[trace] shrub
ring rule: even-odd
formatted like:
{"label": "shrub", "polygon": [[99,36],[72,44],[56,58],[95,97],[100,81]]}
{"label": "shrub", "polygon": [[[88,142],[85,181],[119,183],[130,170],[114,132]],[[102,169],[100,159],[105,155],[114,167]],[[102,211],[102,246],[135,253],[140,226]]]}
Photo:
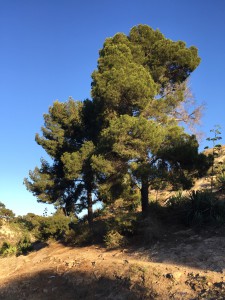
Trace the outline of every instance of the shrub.
{"label": "shrub", "polygon": [[167,201],[165,209],[166,215],[165,213],[164,219],[169,221],[169,223],[173,222],[174,223],[178,223],[178,224],[182,223],[185,225],[189,225],[187,215],[190,213],[191,209],[191,204],[190,200],[187,196],[183,196],[182,193],[183,192],[178,192],[177,194],[169,198]]}
{"label": "shrub", "polygon": [[224,200],[222,201],[223,200],[219,200],[215,201],[212,212],[212,218],[213,222],[219,225],[224,224],[225,222],[225,204]]}
{"label": "shrub", "polygon": [[1,247],[0,250],[0,255],[5,256],[3,257],[8,256],[15,255],[17,252],[17,247],[10,244],[11,243],[5,242],[4,242]]}
{"label": "shrub", "polygon": [[69,228],[70,218],[60,214],[56,214],[56,215],[49,217],[42,217],[42,219],[39,226],[39,239],[45,241],[49,239],[50,238],[54,238],[52,239],[58,240],[63,238],[64,234]]}
{"label": "shrub", "polygon": [[114,222],[114,226],[112,226],[122,234],[122,235],[127,236],[133,236],[135,230],[135,226],[137,218],[136,214],[135,214],[129,213],[131,214],[123,214],[116,216],[115,217]]}
{"label": "shrub", "polygon": [[33,247],[32,248],[32,244],[29,237],[27,236],[24,237],[24,238],[20,240],[17,244],[17,253],[18,255],[22,254],[26,254],[27,252],[31,251]]}
{"label": "shrub", "polygon": [[110,232],[109,230],[105,236],[104,240],[106,247],[112,249],[120,247],[125,245],[126,244],[126,240],[124,236],[122,236],[119,232],[115,230],[111,230]]}
{"label": "shrub", "polygon": [[167,206],[172,208],[175,207],[181,206],[185,201],[186,203],[187,197],[185,196],[183,196],[182,191],[178,191],[176,195],[171,196],[167,201]]}
{"label": "shrub", "polygon": [[222,173],[218,175],[217,175],[216,179],[217,185],[220,191],[222,191],[224,194],[225,190],[225,174],[224,172]]}
{"label": "shrub", "polygon": [[216,198],[215,194],[210,191],[192,191],[188,198],[184,200],[179,204],[183,211],[183,216],[186,221],[186,225],[196,226],[200,226],[208,224],[212,224],[219,225],[225,223],[225,202]]}
{"label": "shrub", "polygon": [[176,219],[180,222],[184,223],[185,225],[192,226],[200,226],[208,224],[212,224],[219,225],[225,222],[225,202],[218,199],[215,196],[211,191],[193,191],[187,196],[183,196],[180,193],[170,198],[167,203],[168,214],[170,218]]}
{"label": "shrub", "polygon": [[202,225],[206,223],[208,223],[213,220],[213,211],[216,199],[215,198],[213,194],[209,191],[193,191],[190,195],[191,207],[189,212],[187,215],[189,224],[197,226]]}

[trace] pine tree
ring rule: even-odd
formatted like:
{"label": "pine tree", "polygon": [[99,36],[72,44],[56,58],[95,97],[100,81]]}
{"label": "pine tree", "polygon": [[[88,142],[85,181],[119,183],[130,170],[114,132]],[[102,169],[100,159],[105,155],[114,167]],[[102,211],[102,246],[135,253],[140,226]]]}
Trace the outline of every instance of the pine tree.
{"label": "pine tree", "polygon": [[[159,174],[159,169],[163,167],[168,171],[172,165],[181,167],[179,159],[175,157],[166,159],[166,154],[162,152],[162,147],[167,150],[172,146],[173,140],[178,139],[185,143],[184,129],[179,126],[179,122],[183,120],[179,110],[180,106],[185,100],[186,80],[200,62],[196,47],[187,48],[185,43],[181,41],[175,42],[165,38],[158,30],[155,31],[146,25],[140,25],[131,29],[129,35],[118,33],[114,37],[106,39],[99,56],[98,69],[91,74],[93,79],[92,88],[93,105],[98,108],[99,132],[99,143],[103,146],[99,147],[99,155],[93,163],[94,168],[102,167],[99,171],[101,179],[105,177],[105,186],[107,181],[112,188],[114,180],[116,187],[118,179],[122,180],[129,173],[130,183],[134,181],[140,185],[142,206],[142,213],[146,215],[148,204],[148,194],[149,186]],[[192,114],[192,118],[195,118],[195,110]],[[186,116],[186,122],[190,120]]]}
{"label": "pine tree", "polygon": [[84,103],[70,99],[66,103],[55,102],[49,110],[49,113],[44,115],[45,124],[42,128],[42,136],[36,134],[36,141],[50,156],[52,163],[42,159],[40,168],[36,167],[34,170],[29,172],[29,180],[27,177],[24,182],[28,190],[32,192],[37,198],[39,202],[52,203],[56,206],[63,207],[66,215],[73,213],[80,213],[84,208],[88,209],[88,217],[89,225],[91,226],[93,217],[92,208],[92,193],[94,189],[94,181],[93,174],[90,163],[90,157],[94,147],[92,143],[87,141],[86,128],[83,120],[84,110]]}
{"label": "pine tree", "polygon": [[42,129],[42,136],[36,134],[36,141],[51,157],[51,163],[42,159],[40,168],[36,167],[34,171],[30,171],[30,179],[25,179],[26,186],[41,202],[52,203],[64,207],[67,213],[78,212],[84,208],[88,208],[88,220],[91,227],[93,217],[92,208],[93,202],[92,195],[96,193],[100,201],[111,202],[115,196],[128,195],[132,202],[136,184],[141,190],[142,211],[145,216],[148,208],[148,198],[149,188],[159,177],[169,179],[171,173],[180,173],[185,179],[188,171],[187,160],[182,155],[183,148],[189,153],[196,153],[196,140],[185,133],[179,122],[183,121],[188,122],[197,118],[199,110],[195,110],[189,114],[181,109],[182,104],[186,101],[186,81],[190,75],[200,63],[197,48],[192,46],[188,48],[185,43],[181,41],[175,42],[168,39],[160,32],[145,25],[139,25],[132,28],[129,34],[118,33],[114,37],[106,39],[102,49],[99,54],[98,66],[92,75],[92,100],[86,100],[82,102],[69,100],[65,103],[55,102],[44,117],[45,123]]}

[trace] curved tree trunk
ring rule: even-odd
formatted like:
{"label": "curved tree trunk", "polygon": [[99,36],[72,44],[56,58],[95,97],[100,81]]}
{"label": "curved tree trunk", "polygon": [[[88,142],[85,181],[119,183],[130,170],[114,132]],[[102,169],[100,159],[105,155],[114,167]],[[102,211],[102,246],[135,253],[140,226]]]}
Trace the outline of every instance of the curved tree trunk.
{"label": "curved tree trunk", "polygon": [[148,194],[149,184],[147,179],[143,178],[142,179],[141,196],[142,212],[142,216],[145,217],[148,215],[148,205],[149,207],[148,203],[149,199]]}
{"label": "curved tree trunk", "polygon": [[89,227],[91,230],[93,223],[93,214],[92,199],[92,194],[91,190],[88,190],[87,192],[87,196],[88,212],[88,221]]}

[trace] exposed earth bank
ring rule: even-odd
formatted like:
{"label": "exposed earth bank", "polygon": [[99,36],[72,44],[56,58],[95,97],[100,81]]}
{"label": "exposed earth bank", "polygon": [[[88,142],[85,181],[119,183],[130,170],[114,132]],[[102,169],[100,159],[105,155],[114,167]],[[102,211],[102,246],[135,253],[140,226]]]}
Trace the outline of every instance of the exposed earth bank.
{"label": "exposed earth bank", "polygon": [[108,250],[100,246],[80,247],[69,247],[59,243],[41,244],[36,244],[36,250],[25,256],[0,258],[0,299],[9,300],[33,300],[51,300],[90,299],[169,299],[225,299],[225,238],[222,232],[207,232],[203,234],[195,233],[190,229],[177,232],[165,237],[159,242],[148,248],[133,248],[114,250]]}

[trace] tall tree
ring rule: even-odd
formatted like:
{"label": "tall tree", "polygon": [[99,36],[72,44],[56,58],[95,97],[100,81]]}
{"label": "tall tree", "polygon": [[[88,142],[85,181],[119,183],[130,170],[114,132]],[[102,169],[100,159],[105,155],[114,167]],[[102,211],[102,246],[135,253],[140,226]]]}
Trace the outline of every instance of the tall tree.
{"label": "tall tree", "polygon": [[[181,118],[180,106],[185,101],[186,81],[190,74],[200,63],[196,47],[187,48],[185,43],[181,41],[175,42],[165,38],[158,30],[155,31],[147,25],[140,25],[131,29],[128,36],[120,33],[111,38],[106,39],[98,61],[98,69],[93,73],[92,94],[94,107],[98,107],[98,118],[101,128],[100,141],[107,145],[99,155],[99,159],[111,161],[111,167],[119,158],[121,162],[117,171],[112,169],[110,175],[109,168],[110,163],[105,162],[101,164],[95,159],[96,166],[101,165],[106,167],[106,180],[113,178],[112,173],[127,173],[136,178],[141,183],[142,212],[146,214],[148,203],[148,191],[150,179],[157,175],[157,170],[162,167],[162,160],[158,154],[158,150],[176,134],[176,138],[184,141],[184,131],[179,126],[179,121],[189,121],[189,117]],[[196,111],[191,114],[194,119]],[[182,166],[178,162],[173,165]],[[103,169],[99,172],[103,174]]]}
{"label": "tall tree", "polygon": [[[26,187],[43,202],[58,203],[65,206],[68,212],[75,210],[79,207],[88,207],[89,223],[92,224],[92,194],[97,190],[102,201],[107,188],[107,182],[111,181],[111,190],[121,191],[136,181],[140,185],[142,200],[142,211],[146,212],[148,204],[148,190],[150,182],[166,165],[165,161],[170,162],[168,169],[172,167],[172,159],[174,159],[173,166],[182,166],[181,162],[172,155],[166,157],[165,153],[160,152],[163,146],[169,154],[170,147],[174,142],[173,137],[184,142],[188,139],[179,125],[180,121],[189,121],[189,115],[179,109],[185,100],[186,80],[200,62],[196,47],[187,47],[183,41],[175,42],[165,38],[163,34],[145,25],[138,25],[131,29],[129,34],[118,33],[114,37],[106,39],[102,49],[99,54],[98,66],[92,75],[92,101],[86,99],[83,103],[70,101],[63,103],[55,102],[50,109],[48,114],[44,115],[45,125],[42,129],[42,136],[36,135],[36,142],[42,146],[52,159],[52,165],[43,160],[40,168],[36,168],[25,181]],[[191,118],[195,120],[197,110],[191,113]]]}

